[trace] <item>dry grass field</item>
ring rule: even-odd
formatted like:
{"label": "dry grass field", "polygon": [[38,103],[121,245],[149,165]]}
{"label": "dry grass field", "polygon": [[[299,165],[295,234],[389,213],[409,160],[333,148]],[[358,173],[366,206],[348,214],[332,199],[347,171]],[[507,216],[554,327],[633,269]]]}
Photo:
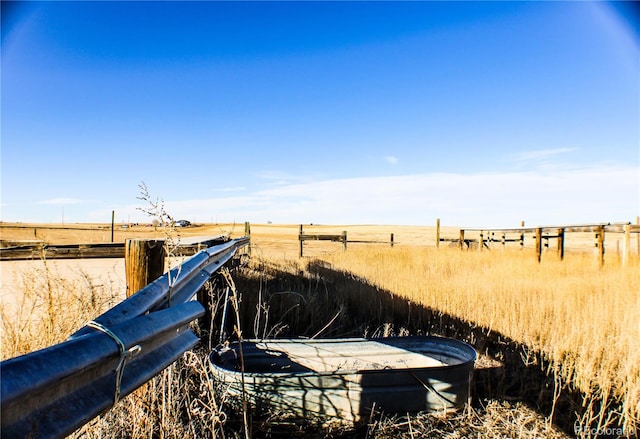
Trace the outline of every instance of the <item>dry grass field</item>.
{"label": "dry grass field", "polygon": [[[334,269],[360,276],[379,287],[411,301],[470,322],[485,329],[485,333],[497,332],[532,351],[541,353],[548,373],[557,376],[558,385],[583,392],[585,405],[597,400],[621,411],[622,422],[630,432],[636,430],[640,413],[640,353],[637,346],[640,335],[640,262],[637,257],[624,269],[615,261],[600,269],[591,255],[580,254],[572,255],[562,262],[553,260],[539,264],[518,250],[469,254],[458,250],[401,248],[391,250],[370,248],[334,254],[325,258]],[[601,425],[609,425],[615,416],[613,412],[593,406],[584,411],[578,410],[585,425],[591,425],[595,419]],[[474,343],[479,350],[483,343]]]}
{"label": "dry grass field", "polygon": [[[380,437],[563,437],[567,433],[590,438],[602,432],[637,437],[640,413],[640,259],[635,254],[624,268],[617,253],[619,237],[607,235],[607,262],[601,268],[593,250],[593,236],[582,234],[567,237],[565,261],[559,261],[551,249],[539,265],[529,245],[470,251],[434,246],[435,228],[400,226],[305,226],[305,233],[338,234],[347,229],[349,240],[387,241],[393,232],[395,244],[349,244],[346,252],[338,242],[305,242],[305,258],[299,258],[298,225],[251,225],[251,264],[234,275],[243,300],[243,331],[249,335],[312,336],[319,332],[326,337],[426,333],[458,337],[473,344],[480,354],[474,405],[465,411],[445,418],[438,415],[379,418],[356,432],[324,427],[291,425],[272,417],[253,419],[257,436]],[[151,383],[144,394],[134,393],[113,410],[91,423],[79,434],[84,437],[237,437],[242,429],[231,402],[217,396],[202,365],[202,352],[186,356]],[[2,358],[7,358],[58,342],[119,299],[121,292],[93,283],[89,277],[69,281],[63,273],[47,273],[46,263],[21,274],[22,295],[15,300],[21,305],[10,316],[2,306]],[[3,223],[0,228],[1,241],[37,240],[52,243],[94,243],[111,241],[111,229],[105,225],[32,225]],[[174,232],[180,237],[227,235],[234,237],[244,235],[244,224],[187,227]],[[162,237],[164,231],[141,225],[114,229],[114,241],[121,242],[127,238]],[[1,277],[14,272],[10,262],[0,262]],[[442,228],[442,236],[457,237],[457,228]],[[35,309],[44,317],[32,319]]]}

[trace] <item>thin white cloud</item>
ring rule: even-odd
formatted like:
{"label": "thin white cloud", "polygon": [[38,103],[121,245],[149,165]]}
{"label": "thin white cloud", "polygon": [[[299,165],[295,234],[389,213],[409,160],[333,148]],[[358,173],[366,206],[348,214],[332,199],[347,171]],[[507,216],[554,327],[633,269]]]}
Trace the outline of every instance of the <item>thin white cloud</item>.
{"label": "thin white cloud", "polygon": [[[353,224],[358,223],[401,224],[431,224],[438,217],[447,225],[473,227],[515,227],[524,219],[529,225],[583,223],[593,221],[632,221],[639,212],[639,191],[638,168],[631,166],[595,166],[576,169],[562,169],[474,174],[439,173],[378,177],[336,179],[276,186],[239,196],[220,197],[208,199],[167,202],[165,207],[173,216],[204,222],[215,218],[220,221],[252,222]],[[128,210],[135,212],[135,206],[128,206]],[[106,211],[98,216],[104,218]]]}
{"label": "thin white cloud", "polygon": [[235,187],[229,187],[216,189],[218,193],[219,192],[237,192],[244,191],[246,188],[243,186],[237,186]]}
{"label": "thin white cloud", "polygon": [[85,202],[86,201],[80,199],[70,198],[58,197],[60,198],[55,198],[41,201],[37,204],[52,205],[63,205],[80,204]]}
{"label": "thin white cloud", "polygon": [[456,174],[446,173],[333,180],[275,188],[261,192],[262,196],[268,196],[286,209],[288,215],[300,217],[312,222],[356,222],[398,224],[429,224],[437,216],[457,225],[480,226],[515,226],[522,218],[534,223],[566,223],[596,220],[607,221],[632,219],[638,212],[638,170],[632,166],[586,168],[543,173],[539,171],[477,174]]}
{"label": "thin white cloud", "polygon": [[399,160],[397,157],[389,155],[390,156],[385,156],[384,159],[386,162],[392,165],[396,165],[399,161]]}
{"label": "thin white cloud", "polygon": [[525,151],[514,154],[514,159],[517,161],[537,161],[546,160],[554,156],[568,153],[579,150],[578,148],[572,147],[564,147],[566,148],[545,149]]}
{"label": "thin white cloud", "polygon": [[302,176],[282,171],[276,170],[264,170],[255,174],[255,176],[262,179],[275,181],[277,182],[299,181],[305,179]]}

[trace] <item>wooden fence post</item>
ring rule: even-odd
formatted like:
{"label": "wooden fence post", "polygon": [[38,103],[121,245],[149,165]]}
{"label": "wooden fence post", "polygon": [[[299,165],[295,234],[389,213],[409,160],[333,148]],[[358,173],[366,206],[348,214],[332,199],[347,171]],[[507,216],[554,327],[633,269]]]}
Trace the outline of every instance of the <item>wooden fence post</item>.
{"label": "wooden fence post", "polygon": [[[250,226],[250,222],[246,221],[248,222],[245,222],[245,237],[250,237],[251,233]],[[246,253],[250,255],[251,253],[251,241],[249,241],[249,245],[245,247],[247,248]]]}
{"label": "wooden fence post", "polygon": [[[636,234],[637,245],[636,250],[639,257],[640,255],[640,232],[639,232],[637,233]],[[640,225],[640,216],[636,216],[636,225]]]}
{"label": "wooden fence post", "polygon": [[435,242],[436,248],[439,248],[440,240],[440,218],[437,218],[436,221],[436,233]]}
{"label": "wooden fence post", "polygon": [[[125,261],[126,295],[128,298],[159,277],[164,273],[165,259],[166,253],[164,240],[126,239],[125,244]],[[135,391],[137,395],[144,395],[147,391],[149,384],[146,383]],[[113,241],[113,218],[112,220],[112,243]]]}
{"label": "wooden fence post", "polygon": [[166,252],[163,240],[127,239],[125,242],[125,265],[126,287],[126,296],[129,297],[159,277],[164,273],[164,269]]}
{"label": "wooden fence post", "polygon": [[[524,231],[522,231],[520,237],[520,248],[523,249],[524,247],[524,240],[525,236]],[[525,224],[525,222],[523,219],[520,224],[520,227],[523,228],[524,228]]]}
{"label": "wooden fence post", "polygon": [[484,242],[484,236],[483,231],[480,231],[479,238],[479,251],[481,251],[483,250]]}
{"label": "wooden fence post", "polygon": [[303,236],[302,238],[303,232],[303,226],[304,225],[300,224],[299,229],[299,257],[302,258],[303,256]]}
{"label": "wooden fence post", "polygon": [[627,266],[630,252],[630,237],[631,225],[629,224],[625,224],[624,227],[624,240],[622,260],[623,267]]}
{"label": "wooden fence post", "polygon": [[343,231],[342,234],[343,248],[346,252],[347,248],[347,231]]}
{"label": "wooden fence post", "polygon": [[114,229],[115,215],[115,211],[112,211],[111,222],[111,241],[113,244],[114,240]]}
{"label": "wooden fence post", "polygon": [[459,246],[461,250],[464,248],[465,238],[465,233],[464,229],[460,229],[459,234]]}
{"label": "wooden fence post", "polygon": [[536,255],[538,262],[541,262],[542,248],[542,228],[536,228],[536,235],[535,237],[536,241],[535,245],[536,249]]}
{"label": "wooden fence post", "polygon": [[394,233],[391,233],[390,236],[390,246],[393,247],[394,245]]}
{"label": "wooden fence post", "polygon": [[557,230],[557,252],[561,260],[565,259],[564,258],[564,252],[565,230],[564,228],[560,228],[558,229]]}
{"label": "wooden fence post", "polygon": [[605,227],[601,224],[597,229],[596,236],[597,240],[596,247],[598,248],[599,260],[601,266],[604,265],[605,245]]}

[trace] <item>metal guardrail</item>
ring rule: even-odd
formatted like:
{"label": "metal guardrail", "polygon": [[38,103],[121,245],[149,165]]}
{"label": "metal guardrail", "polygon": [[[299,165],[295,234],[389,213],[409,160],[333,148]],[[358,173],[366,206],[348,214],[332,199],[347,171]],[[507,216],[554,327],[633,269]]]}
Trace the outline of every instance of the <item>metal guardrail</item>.
{"label": "metal guardrail", "polygon": [[9,438],[37,437],[42,438],[64,437],[115,405],[118,401],[152,378],[198,343],[198,338],[189,328],[189,323],[205,314],[203,306],[192,299],[213,274],[232,259],[237,250],[249,243],[249,238],[239,238],[201,251],[94,320],[60,344],[18,357],[0,362],[0,408],[1,436]]}
{"label": "metal guardrail", "polygon": [[[95,319],[96,322],[108,327],[141,315],[171,306],[172,304],[183,303],[191,299],[196,293],[216,271],[233,257],[237,249],[249,243],[249,238],[240,238],[201,251],[164,275],[154,281],[123,302],[119,304]],[[93,331],[90,328],[85,327],[72,335],[73,338]]]}

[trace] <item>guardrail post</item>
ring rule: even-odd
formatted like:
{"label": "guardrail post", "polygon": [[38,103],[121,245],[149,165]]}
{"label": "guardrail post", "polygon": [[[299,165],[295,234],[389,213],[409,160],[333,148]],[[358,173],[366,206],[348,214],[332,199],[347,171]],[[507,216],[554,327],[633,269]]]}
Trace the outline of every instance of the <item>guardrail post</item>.
{"label": "guardrail post", "polygon": [[436,248],[439,248],[440,240],[440,218],[437,218],[436,221],[436,233],[435,242]]}
{"label": "guardrail post", "polygon": [[165,259],[166,254],[163,240],[131,239],[125,240],[125,264],[126,286],[126,296],[129,297],[159,277],[164,273]]}
{"label": "guardrail post", "polygon": [[[166,250],[165,252],[165,240],[127,239],[125,242],[125,264],[126,286],[126,297],[130,297],[138,291],[146,286],[151,282],[163,275],[164,271]],[[147,392],[148,384],[144,383],[140,388],[135,391],[138,395],[142,395]]]}

